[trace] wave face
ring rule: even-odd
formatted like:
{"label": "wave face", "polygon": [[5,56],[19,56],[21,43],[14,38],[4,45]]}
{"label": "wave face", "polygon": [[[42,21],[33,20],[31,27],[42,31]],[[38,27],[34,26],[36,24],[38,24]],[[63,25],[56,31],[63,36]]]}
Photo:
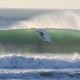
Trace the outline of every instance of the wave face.
{"label": "wave face", "polygon": [[26,29],[24,30],[7,30],[5,31],[1,30],[0,33],[0,51],[3,52],[10,52],[8,51],[15,52],[23,52],[38,53],[61,53],[59,52],[64,53],[69,53],[78,52],[79,54],[80,50],[80,35],[79,31],[67,30],[50,29],[46,29],[47,32],[51,38],[51,43],[44,41],[41,40],[37,35],[35,29]]}
{"label": "wave face", "polygon": [[0,68],[5,68],[6,70],[6,68],[21,69],[54,69],[59,68],[57,69],[66,68],[80,68],[80,56],[79,58],[80,54],[79,56],[76,52],[74,55],[51,55],[53,54],[49,55],[47,54],[39,55],[35,55],[35,53],[33,57],[33,55],[22,55],[24,56],[20,55],[4,55],[0,56],[0,65],[1,63]]}

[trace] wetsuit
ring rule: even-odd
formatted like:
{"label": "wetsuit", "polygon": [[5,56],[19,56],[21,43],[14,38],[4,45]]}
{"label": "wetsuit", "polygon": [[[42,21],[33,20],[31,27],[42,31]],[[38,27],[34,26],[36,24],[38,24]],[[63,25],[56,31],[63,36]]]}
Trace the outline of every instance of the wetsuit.
{"label": "wetsuit", "polygon": [[40,33],[40,37],[41,35],[44,40],[44,36],[43,35],[45,34],[39,31],[36,31]]}

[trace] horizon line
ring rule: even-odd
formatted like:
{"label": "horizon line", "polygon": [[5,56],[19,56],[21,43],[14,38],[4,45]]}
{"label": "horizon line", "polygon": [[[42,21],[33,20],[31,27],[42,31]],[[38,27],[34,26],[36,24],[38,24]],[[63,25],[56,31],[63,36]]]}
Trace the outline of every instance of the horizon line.
{"label": "horizon line", "polygon": [[0,9],[33,9],[37,10],[37,9],[50,10],[80,10],[76,8],[72,9],[74,8],[8,8],[4,7],[6,8],[1,7]]}

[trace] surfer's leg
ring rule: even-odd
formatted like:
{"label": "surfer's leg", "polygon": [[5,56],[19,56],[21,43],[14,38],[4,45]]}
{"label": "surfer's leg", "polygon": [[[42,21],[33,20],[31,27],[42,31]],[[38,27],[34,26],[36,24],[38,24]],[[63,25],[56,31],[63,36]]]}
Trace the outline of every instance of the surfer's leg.
{"label": "surfer's leg", "polygon": [[41,33],[40,35],[44,40],[44,37]]}
{"label": "surfer's leg", "polygon": [[42,34],[43,39],[45,39],[43,35]]}

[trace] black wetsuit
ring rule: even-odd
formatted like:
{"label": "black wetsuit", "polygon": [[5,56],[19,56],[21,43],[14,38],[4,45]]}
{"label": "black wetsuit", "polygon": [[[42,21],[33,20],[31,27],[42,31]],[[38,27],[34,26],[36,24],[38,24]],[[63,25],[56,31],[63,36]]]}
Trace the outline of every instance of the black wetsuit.
{"label": "black wetsuit", "polygon": [[43,35],[45,34],[39,31],[36,31],[40,33],[40,37],[41,35],[44,40],[44,36]]}

